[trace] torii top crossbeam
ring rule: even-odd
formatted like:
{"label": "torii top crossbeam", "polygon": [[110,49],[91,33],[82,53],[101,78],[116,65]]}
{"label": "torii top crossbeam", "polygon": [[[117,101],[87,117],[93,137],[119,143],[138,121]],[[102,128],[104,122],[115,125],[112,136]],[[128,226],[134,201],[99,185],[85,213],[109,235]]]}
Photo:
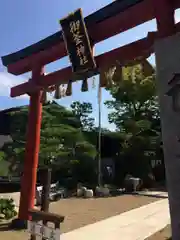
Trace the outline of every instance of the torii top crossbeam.
{"label": "torii top crossbeam", "polygon": [[[152,19],[156,17],[156,7],[161,9],[162,13],[164,10],[164,5],[162,5],[162,1],[156,1],[155,5],[152,0],[118,0],[101,9],[85,18],[85,20],[90,38],[93,44],[95,44],[106,39]],[[49,63],[57,60],[67,55],[67,53],[62,36],[62,32],[60,31],[39,42],[17,52],[2,57],[3,66],[7,66],[8,72],[18,75],[32,70],[36,64],[43,66]],[[123,62],[133,59],[144,54],[151,54],[153,51],[152,47],[154,42],[155,34],[151,34],[151,38],[148,37],[131,44],[96,57],[97,65],[99,67],[109,64],[118,59]],[[39,81],[39,87],[43,88],[57,83],[66,83],[72,76],[71,68],[69,67],[44,76]],[[21,95],[25,93],[35,91],[36,86],[32,86],[27,82],[11,89],[11,96],[14,97]],[[170,0],[173,10],[180,7],[180,0]],[[177,28],[180,28],[178,24]],[[64,82],[61,81],[63,78]]]}
{"label": "torii top crossbeam", "polygon": [[[116,1],[92,14],[86,17],[85,21],[90,37],[94,43],[97,43],[116,34],[138,25],[146,21],[153,19],[154,17],[152,9],[148,9],[151,1],[137,0],[133,0],[129,1],[125,0],[119,0],[121,1]],[[43,60],[42,64],[47,64],[52,61],[54,61],[66,55],[67,53],[65,48],[61,30],[43,40],[19,51],[6,56],[2,57],[3,64],[8,67],[9,72],[16,74],[21,74],[28,71],[32,69],[31,63],[29,58],[32,54],[36,54],[36,58],[39,60]],[[57,53],[59,54],[55,56],[51,48],[56,46]],[[106,31],[100,31],[105,25],[106,27]],[[139,15],[135,14],[137,11],[142,13]],[[47,55],[44,53],[48,51],[50,53]],[[49,55],[53,56],[50,60]],[[146,11],[140,11],[144,9]],[[26,64],[24,60],[24,59],[26,59]],[[19,62],[19,67],[17,63],[17,62]],[[131,16],[131,18],[128,17]],[[21,63],[24,62],[24,64]]]}
{"label": "torii top crossbeam", "polygon": [[[100,42],[101,41],[120,32],[115,25],[115,16],[118,16],[118,21],[122,23],[119,18],[119,14],[125,11],[127,16],[127,10],[132,7],[138,3],[145,2],[142,0],[133,0],[129,1],[125,0],[119,0],[121,1],[116,1],[107,6],[88,16],[85,19],[86,26],[88,27],[89,33],[94,43]],[[41,51],[49,51],[51,47],[57,46],[58,51],[63,47],[58,45],[63,42],[62,31],[60,31],[48,37],[41,41],[12,54],[2,57],[2,61],[5,66],[13,64],[17,62],[21,59],[27,58],[33,54],[37,54]],[[126,21],[127,27],[121,30],[122,31],[137,25],[138,22],[137,19],[134,21],[130,20],[134,23],[130,24],[128,18],[124,18],[123,25]],[[111,25],[111,33],[108,31],[98,31],[102,25],[106,25],[104,21],[107,21],[108,25]],[[30,61],[25,68],[25,66],[21,66],[19,70],[20,74],[26,71],[31,70],[31,66]],[[144,21],[148,21],[153,16],[150,14],[151,17],[147,17],[141,16],[140,23]],[[48,55],[44,60],[44,64],[48,64],[51,59],[48,59]],[[147,7],[147,3],[143,3],[141,8]],[[57,55],[57,59],[64,56],[60,52],[58,57]],[[11,72],[16,74],[17,71],[12,69]],[[133,7],[132,13],[137,10]],[[67,51],[64,51],[65,56]],[[138,6],[138,7],[140,11],[140,7]],[[41,59],[40,54],[39,57]],[[95,30],[94,25],[96,28]],[[56,61],[56,55],[55,58]],[[129,11],[128,14],[129,16]],[[114,23],[112,24],[109,23]]]}

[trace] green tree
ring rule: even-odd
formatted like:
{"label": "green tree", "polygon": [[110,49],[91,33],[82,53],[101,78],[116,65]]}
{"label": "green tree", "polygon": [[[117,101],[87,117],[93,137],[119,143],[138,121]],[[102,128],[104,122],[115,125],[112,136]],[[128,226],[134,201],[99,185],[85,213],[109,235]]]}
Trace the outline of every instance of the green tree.
{"label": "green tree", "polygon": [[157,145],[160,146],[161,133],[160,132],[160,125],[159,108],[157,98],[156,89],[155,74],[149,76],[145,76],[140,65],[128,67],[122,69],[117,67],[116,74],[111,74],[111,85],[107,88],[112,96],[113,100],[104,102],[111,111],[109,114],[109,122],[115,124],[118,131],[124,135],[124,141],[122,145],[123,149],[122,154],[126,159],[127,169],[135,174],[143,177],[151,172],[151,168],[150,161],[152,157],[155,158],[156,154]]}
{"label": "green tree", "polygon": [[[71,170],[74,160],[81,161],[81,164],[84,158],[88,158],[90,162],[96,154],[96,150],[94,146],[88,142],[87,142],[81,129],[81,124],[77,117],[70,111],[54,102],[52,103],[48,103],[43,106],[43,112],[41,132],[41,140],[39,158],[39,167],[43,167],[45,165],[50,165],[55,170],[60,168],[65,164],[68,171]],[[26,139],[26,129],[28,118],[28,107],[23,107],[19,110],[10,113],[11,119],[11,128],[10,130],[13,142],[5,145],[3,150],[6,154],[6,159],[11,163],[12,161],[16,163],[17,168],[15,169],[13,168],[14,171],[22,171],[24,160],[25,147]]]}
{"label": "green tree", "polygon": [[73,113],[81,123],[82,130],[87,131],[91,131],[94,127],[94,118],[90,117],[93,111],[92,105],[91,103],[87,103],[85,102],[81,103],[78,101],[71,103],[71,108]]}

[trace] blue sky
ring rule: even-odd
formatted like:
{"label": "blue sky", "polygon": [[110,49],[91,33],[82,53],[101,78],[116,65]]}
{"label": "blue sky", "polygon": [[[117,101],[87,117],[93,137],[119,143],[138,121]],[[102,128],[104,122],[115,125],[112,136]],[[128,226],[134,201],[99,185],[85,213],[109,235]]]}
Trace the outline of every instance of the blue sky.
{"label": "blue sky", "polygon": [[[36,42],[54,33],[60,29],[58,20],[80,7],[83,9],[84,17],[95,11],[112,2],[112,0],[93,0],[89,1],[85,0],[66,0],[68,1],[60,0],[33,0],[29,1],[19,0],[15,1],[9,0],[1,1],[0,8],[0,27],[1,31],[0,50],[0,56],[2,56],[18,50]],[[116,36],[96,45],[95,52],[99,54],[126,44],[146,36],[148,32],[156,29],[156,23],[154,20],[121,34]],[[11,87],[27,80],[27,76],[20,76],[16,77],[7,73],[1,62],[0,63],[0,109],[1,109],[28,104],[28,100],[27,96],[24,96],[13,99],[9,97],[10,87]],[[81,84],[76,82],[73,86],[73,95],[60,100],[59,103],[65,106],[69,106],[72,102],[77,100],[81,101],[88,101],[92,103],[94,110],[94,114],[97,123],[97,112],[98,108],[97,101],[97,95],[98,77],[95,82],[96,90],[89,86],[90,91],[86,93],[81,93],[80,90]],[[63,59],[47,65],[46,72],[51,72],[66,66],[70,63],[67,57]],[[104,105],[102,108],[102,125],[105,127],[115,128],[113,125],[109,125],[107,116],[108,110]],[[108,92],[103,89],[102,92],[102,102],[111,98]],[[176,21],[180,21],[180,11],[176,11]],[[154,57],[149,58],[151,62],[154,63]],[[88,80],[91,86],[92,80]]]}

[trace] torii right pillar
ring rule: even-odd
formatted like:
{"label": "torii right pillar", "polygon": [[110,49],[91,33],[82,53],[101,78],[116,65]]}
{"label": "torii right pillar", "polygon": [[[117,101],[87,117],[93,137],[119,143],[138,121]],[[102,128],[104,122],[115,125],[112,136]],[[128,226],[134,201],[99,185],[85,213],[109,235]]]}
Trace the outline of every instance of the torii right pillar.
{"label": "torii right pillar", "polygon": [[166,173],[166,177],[169,197],[169,202],[171,219],[172,233],[172,240],[180,240],[180,142],[177,140],[180,139],[180,112],[173,110],[172,97],[167,95],[167,93],[170,89],[169,82],[173,77],[174,73],[180,73],[180,33],[171,36],[157,40],[154,47],[156,56],[157,76],[157,83],[159,99],[162,131],[164,153]]}

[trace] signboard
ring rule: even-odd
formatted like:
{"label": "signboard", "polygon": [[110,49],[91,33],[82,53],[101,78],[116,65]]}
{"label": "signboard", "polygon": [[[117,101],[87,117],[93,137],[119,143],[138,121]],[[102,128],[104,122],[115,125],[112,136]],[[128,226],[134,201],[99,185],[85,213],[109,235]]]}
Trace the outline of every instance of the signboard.
{"label": "signboard", "polygon": [[96,68],[96,64],[93,55],[88,34],[82,14],[82,10],[78,8],[78,10],[69,15],[65,18],[61,20],[60,21],[60,22],[62,29],[64,39],[69,57],[72,64],[72,68],[73,72],[77,74],[81,74],[92,70]]}
{"label": "signboard", "polygon": [[28,231],[29,233],[38,237],[41,239],[42,237],[48,240],[60,240],[60,229],[56,229],[48,227],[38,223],[32,221],[28,221]]}

